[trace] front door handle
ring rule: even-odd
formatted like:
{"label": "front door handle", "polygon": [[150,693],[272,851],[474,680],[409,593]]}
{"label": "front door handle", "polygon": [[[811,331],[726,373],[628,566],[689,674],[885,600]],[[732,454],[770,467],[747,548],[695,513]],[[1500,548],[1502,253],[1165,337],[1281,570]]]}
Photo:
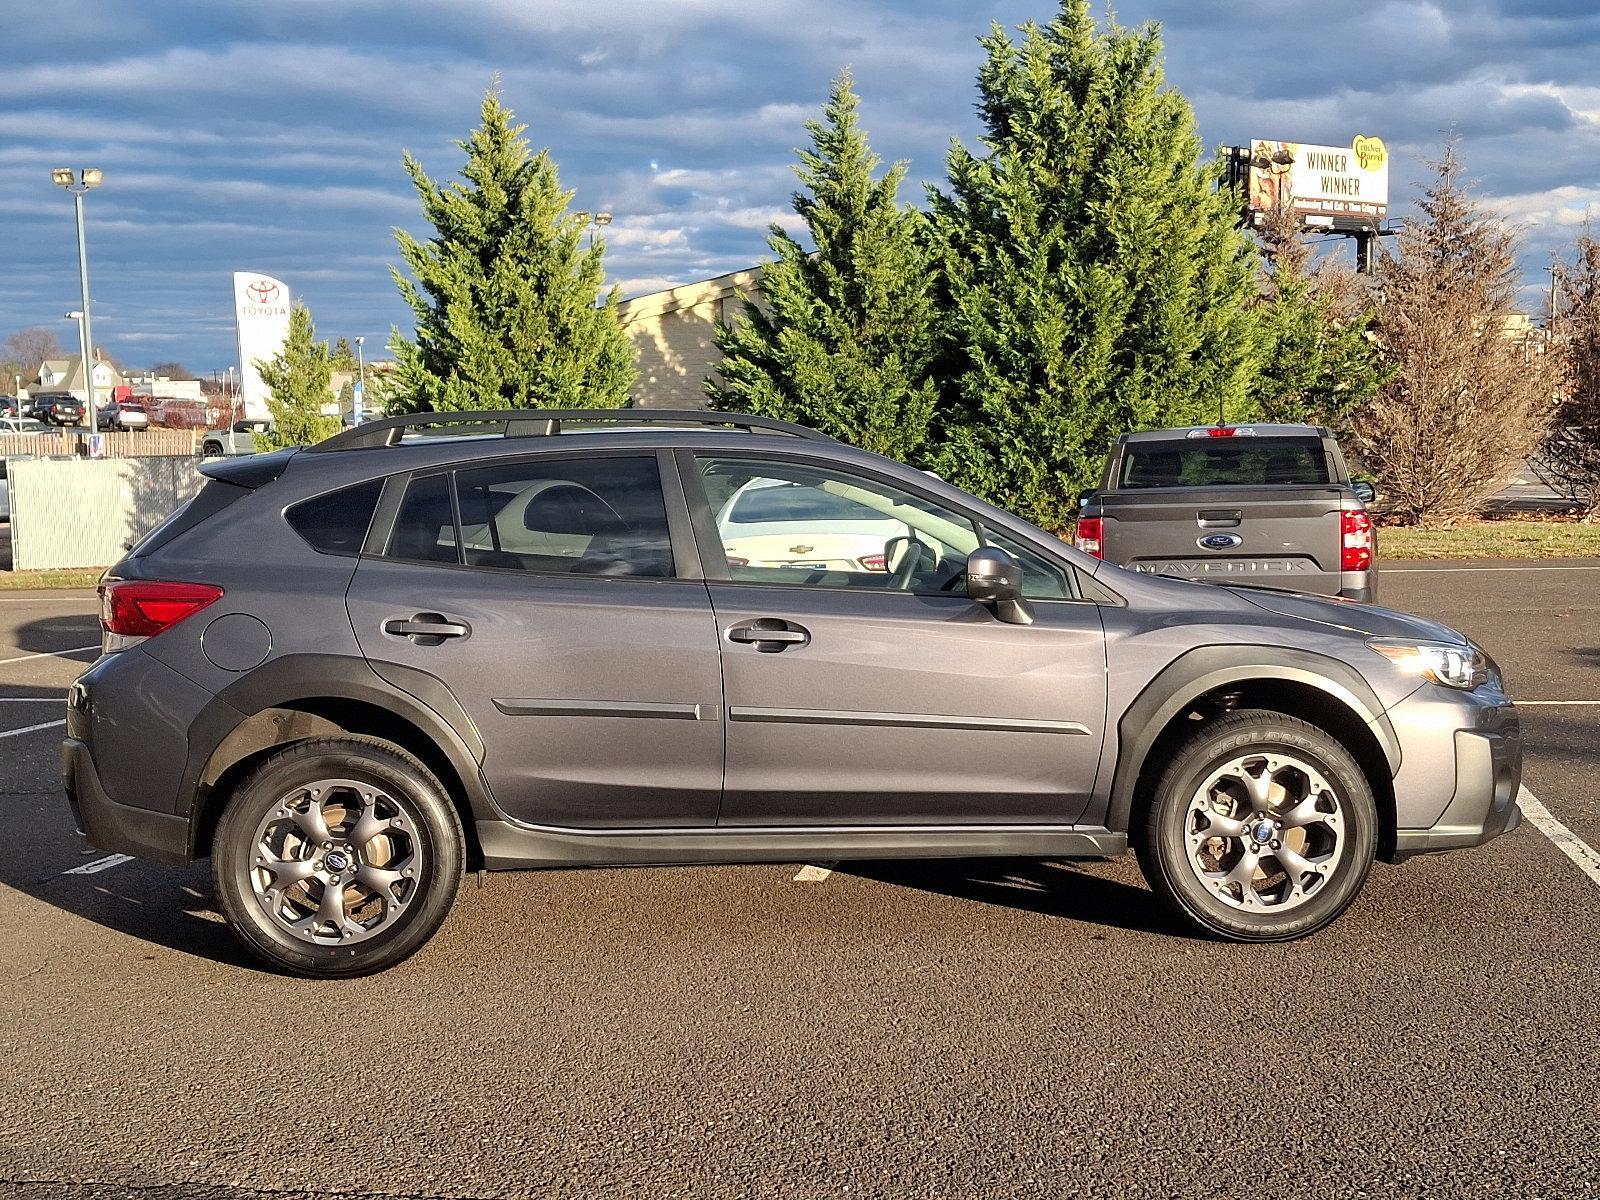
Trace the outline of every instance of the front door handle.
{"label": "front door handle", "polygon": [[789,646],[799,646],[807,644],[810,640],[809,632],[799,625],[776,618],[761,618],[729,627],[726,635],[731,642],[755,645],[758,651],[769,653],[779,652]]}
{"label": "front door handle", "polygon": [[384,632],[391,635],[408,637],[417,645],[437,645],[450,638],[464,638],[470,636],[470,626],[463,622],[454,621],[438,613],[418,613],[410,618],[391,618],[383,623]]}

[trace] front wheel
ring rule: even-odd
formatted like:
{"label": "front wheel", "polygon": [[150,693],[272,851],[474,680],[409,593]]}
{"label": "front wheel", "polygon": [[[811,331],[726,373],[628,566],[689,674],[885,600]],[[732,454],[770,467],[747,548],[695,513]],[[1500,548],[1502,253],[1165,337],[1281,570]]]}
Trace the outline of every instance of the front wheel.
{"label": "front wheel", "polygon": [[1352,756],[1327,733],[1297,718],[1266,710],[1242,710],[1208,722],[1179,747],[1152,798],[1136,848],[1141,868],[1152,888],[1189,924],[1212,937],[1249,942],[1287,941],[1313,933],[1336,919],[1357,897],[1371,869],[1377,841],[1378,816],[1370,785]]}
{"label": "front wheel", "polygon": [[385,742],[351,737],[300,742],[273,753],[242,782],[225,809],[213,842],[213,878],[222,910],[234,932],[251,952],[279,970],[310,977],[353,977],[381,971],[412,955],[438,930],[453,902],[464,866],[464,840],[457,813],[437,780],[418,760]]}

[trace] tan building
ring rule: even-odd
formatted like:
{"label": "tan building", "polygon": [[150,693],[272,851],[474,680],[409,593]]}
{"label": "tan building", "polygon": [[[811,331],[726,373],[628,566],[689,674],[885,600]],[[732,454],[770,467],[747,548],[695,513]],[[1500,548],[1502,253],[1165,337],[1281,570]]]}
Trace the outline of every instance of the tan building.
{"label": "tan building", "polygon": [[715,325],[737,318],[747,297],[757,294],[763,268],[756,267],[628,299],[618,307],[622,325],[637,349],[638,376],[632,397],[635,407],[664,408],[705,407],[704,381],[714,373],[721,357],[714,340]]}

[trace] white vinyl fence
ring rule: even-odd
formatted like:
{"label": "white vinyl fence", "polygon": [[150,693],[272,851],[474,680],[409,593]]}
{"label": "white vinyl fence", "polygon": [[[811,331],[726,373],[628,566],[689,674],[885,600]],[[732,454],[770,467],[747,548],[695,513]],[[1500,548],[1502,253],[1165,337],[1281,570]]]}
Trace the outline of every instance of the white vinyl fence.
{"label": "white vinyl fence", "polygon": [[195,457],[183,456],[110,459],[62,459],[10,460],[9,475],[13,568],[19,570],[73,567],[106,567],[119,560],[131,545],[197,492],[203,481]]}

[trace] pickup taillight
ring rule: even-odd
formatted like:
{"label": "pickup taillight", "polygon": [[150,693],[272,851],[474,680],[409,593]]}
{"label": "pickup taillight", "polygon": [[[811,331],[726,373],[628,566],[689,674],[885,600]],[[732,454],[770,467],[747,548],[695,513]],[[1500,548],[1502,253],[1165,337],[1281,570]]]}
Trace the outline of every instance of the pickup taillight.
{"label": "pickup taillight", "polygon": [[1341,571],[1365,571],[1372,565],[1374,546],[1374,534],[1370,516],[1364,509],[1341,509]]}
{"label": "pickup taillight", "polygon": [[1096,558],[1103,558],[1102,531],[1102,518],[1096,517],[1078,518],[1074,534],[1074,544],[1077,549]]}

